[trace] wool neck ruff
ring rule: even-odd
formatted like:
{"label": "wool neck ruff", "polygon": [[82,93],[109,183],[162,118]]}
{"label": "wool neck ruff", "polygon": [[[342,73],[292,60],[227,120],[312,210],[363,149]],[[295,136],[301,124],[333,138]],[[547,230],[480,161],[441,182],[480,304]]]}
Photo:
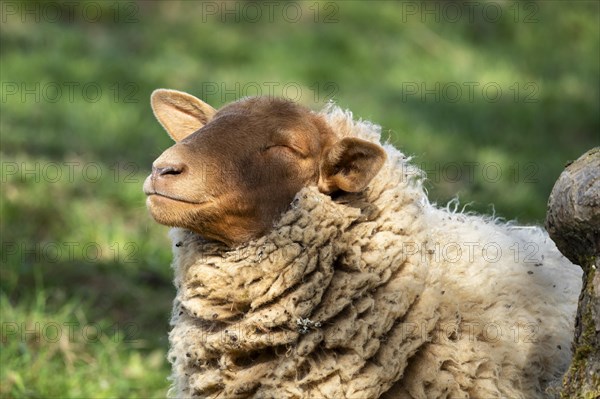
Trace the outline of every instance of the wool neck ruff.
{"label": "wool neck ruff", "polygon": [[[349,231],[366,223],[365,210],[348,203],[342,204],[310,187],[299,192],[289,209],[266,236],[232,250],[220,244],[207,242],[195,234],[183,229],[173,229],[175,278],[178,293],[174,306],[169,357],[173,365],[175,395],[211,397],[302,397],[310,393],[324,397],[361,396],[378,396],[396,380],[402,366],[394,366],[393,355],[403,343],[395,323],[416,299],[423,286],[415,282],[415,274],[424,282],[423,271],[399,252],[388,262],[368,258],[378,252],[377,248],[368,249],[366,243],[343,238]],[[411,277],[402,278],[401,265]]]}

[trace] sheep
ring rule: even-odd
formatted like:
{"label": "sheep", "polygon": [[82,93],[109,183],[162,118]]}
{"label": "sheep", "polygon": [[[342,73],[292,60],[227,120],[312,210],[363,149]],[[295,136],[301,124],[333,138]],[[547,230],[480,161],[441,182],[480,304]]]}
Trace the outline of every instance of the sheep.
{"label": "sheep", "polygon": [[544,231],[536,227],[521,227],[492,218],[458,211],[455,206],[439,207],[429,201],[423,187],[424,173],[390,143],[380,145],[381,127],[362,120],[354,121],[351,113],[331,104],[318,113],[286,100],[261,97],[245,98],[217,110],[187,93],[161,89],[154,92],[150,103],[158,120],[177,143],[154,161],[152,173],[144,183],[148,209],[156,221],[172,227],[174,283],[177,289],[171,321],[169,360],[172,364],[172,397],[248,398],[550,398],[571,358],[570,344],[582,272],[559,253]]}

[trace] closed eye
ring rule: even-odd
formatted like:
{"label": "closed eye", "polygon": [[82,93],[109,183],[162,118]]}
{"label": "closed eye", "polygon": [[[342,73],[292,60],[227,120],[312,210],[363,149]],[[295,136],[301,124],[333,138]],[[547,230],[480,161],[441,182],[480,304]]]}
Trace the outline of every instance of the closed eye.
{"label": "closed eye", "polygon": [[276,144],[278,145],[271,145],[265,148],[265,151],[272,149],[281,149],[295,154],[304,158],[307,156],[299,149],[291,146],[281,144]]}

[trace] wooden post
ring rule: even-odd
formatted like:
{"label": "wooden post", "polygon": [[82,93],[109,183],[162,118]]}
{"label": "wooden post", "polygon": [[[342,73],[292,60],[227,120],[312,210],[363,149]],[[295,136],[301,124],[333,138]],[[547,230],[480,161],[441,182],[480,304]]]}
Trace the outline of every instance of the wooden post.
{"label": "wooden post", "polygon": [[600,147],[596,147],[587,152],[578,159],[567,166],[558,179],[549,198],[546,222],[546,228],[559,249],[569,260],[581,266],[584,272],[582,291],[580,295],[576,321],[572,363],[563,380],[562,398],[572,398],[595,399],[600,397],[600,269],[600,205]]}

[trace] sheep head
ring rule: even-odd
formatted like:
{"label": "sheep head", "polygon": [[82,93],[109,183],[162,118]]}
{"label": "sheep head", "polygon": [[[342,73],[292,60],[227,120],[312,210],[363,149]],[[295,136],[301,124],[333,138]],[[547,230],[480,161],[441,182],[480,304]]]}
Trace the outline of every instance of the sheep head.
{"label": "sheep head", "polygon": [[297,192],[305,186],[317,185],[320,191],[327,194],[339,191],[356,192],[363,190],[382,167],[386,154],[380,146],[357,138],[338,138],[319,114],[288,100],[269,97],[249,97],[227,105],[218,111],[192,95],[178,91],[159,89],[152,94],[151,103],[155,116],[176,143],[161,154],[152,164],[152,172],[144,182],[147,207],[155,220],[164,225],[187,228],[207,238],[235,246],[266,233],[278,217],[289,205]]}

